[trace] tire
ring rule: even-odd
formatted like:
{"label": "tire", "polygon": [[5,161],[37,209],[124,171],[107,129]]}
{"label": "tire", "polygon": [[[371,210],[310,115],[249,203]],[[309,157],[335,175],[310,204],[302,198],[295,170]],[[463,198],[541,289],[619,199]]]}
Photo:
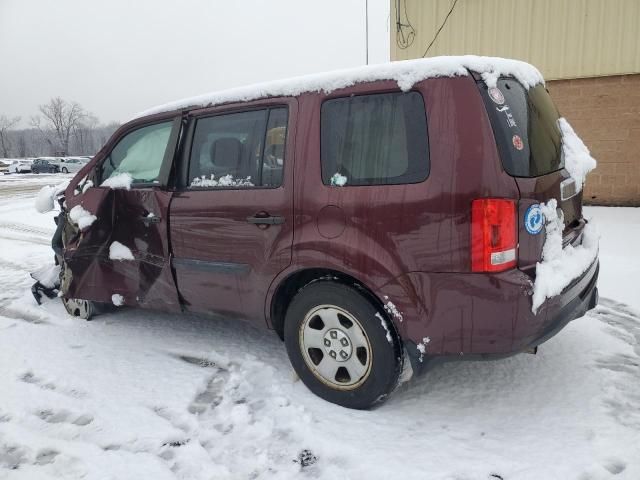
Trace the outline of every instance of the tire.
{"label": "tire", "polygon": [[69,173],[67,168],[65,167],[62,168],[62,173],[66,174]]}
{"label": "tire", "polygon": [[69,315],[80,318],[86,320],[90,320],[96,312],[96,306],[94,302],[88,300],[74,299],[68,299],[62,298],[63,304]]}
{"label": "tire", "polygon": [[376,307],[374,303],[353,287],[327,281],[309,283],[293,299],[286,313],[284,329],[285,344],[293,368],[304,383],[313,393],[330,402],[352,409],[367,409],[385,400],[397,385],[403,365],[402,345],[383,310]]}

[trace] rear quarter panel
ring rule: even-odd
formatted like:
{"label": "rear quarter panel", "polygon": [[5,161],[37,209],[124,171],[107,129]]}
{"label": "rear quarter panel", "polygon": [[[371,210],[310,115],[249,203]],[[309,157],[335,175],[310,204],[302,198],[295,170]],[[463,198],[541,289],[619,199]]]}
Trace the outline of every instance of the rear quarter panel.
{"label": "rear quarter panel", "polygon": [[[502,171],[491,127],[475,83],[471,77],[430,78],[415,85],[413,89],[423,94],[427,116],[431,168],[429,177],[423,182],[415,184],[380,186],[334,187],[322,184],[320,157],[320,111],[322,102],[328,98],[399,90],[395,82],[379,82],[346,88],[329,94],[305,94],[300,97],[300,121],[297,135],[294,196],[295,228],[292,266],[280,275],[280,279],[301,268],[332,268],[353,276],[376,293],[381,301],[391,300],[403,314],[403,319],[393,319],[402,336],[419,341],[425,325],[433,330],[433,338],[445,343],[451,334],[436,330],[451,329],[437,319],[429,299],[419,295],[407,277],[398,278],[411,272],[470,272],[470,205],[474,198],[489,196],[519,198],[515,182]],[[455,293],[442,299],[438,308],[454,308],[457,300]],[[461,330],[456,327],[453,341],[459,351]],[[441,350],[443,346],[432,345],[434,349]],[[417,322],[421,328],[411,328]]]}

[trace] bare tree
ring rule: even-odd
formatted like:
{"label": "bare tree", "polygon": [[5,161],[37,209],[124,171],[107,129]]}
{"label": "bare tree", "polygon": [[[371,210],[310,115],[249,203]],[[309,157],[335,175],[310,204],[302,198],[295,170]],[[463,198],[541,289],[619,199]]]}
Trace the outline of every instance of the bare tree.
{"label": "bare tree", "polygon": [[[76,102],[68,102],[59,97],[55,97],[47,104],[38,106],[40,111],[48,123],[50,129],[53,133],[62,153],[65,154],[69,151],[69,142],[71,134],[78,126],[87,115],[83,108]],[[36,128],[40,128],[39,118],[32,123]]]}
{"label": "bare tree", "polygon": [[17,153],[18,157],[23,158],[27,156],[27,142],[26,140],[24,131],[20,131],[19,134],[17,141]]}
{"label": "bare tree", "polygon": [[94,141],[94,134],[99,122],[98,118],[92,115],[88,114],[74,127],[73,134],[75,140],[75,144],[78,151],[83,154],[90,152],[95,148],[93,147]]}
{"label": "bare tree", "polygon": [[6,158],[11,156],[11,147],[12,147],[8,132],[20,121],[20,117],[14,117],[10,118],[4,115],[0,116],[0,148],[2,151],[2,157]]}
{"label": "bare tree", "polygon": [[57,149],[54,143],[55,131],[48,128],[42,128],[42,121],[41,117],[36,115],[37,116],[31,116],[29,123],[31,127],[31,142],[36,146],[35,150],[41,155],[51,155],[55,154]]}

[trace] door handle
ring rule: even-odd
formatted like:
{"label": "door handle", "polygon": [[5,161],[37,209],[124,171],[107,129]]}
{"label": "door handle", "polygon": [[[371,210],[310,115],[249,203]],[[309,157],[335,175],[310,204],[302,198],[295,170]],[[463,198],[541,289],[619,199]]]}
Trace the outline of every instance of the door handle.
{"label": "door handle", "polygon": [[285,218],[281,216],[273,216],[266,214],[256,214],[258,215],[246,217],[248,223],[259,225],[280,225],[285,223]]}

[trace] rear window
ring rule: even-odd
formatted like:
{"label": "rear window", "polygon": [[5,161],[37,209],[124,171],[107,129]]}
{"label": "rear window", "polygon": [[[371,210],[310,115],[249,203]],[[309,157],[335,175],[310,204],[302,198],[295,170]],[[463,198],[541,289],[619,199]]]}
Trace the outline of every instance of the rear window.
{"label": "rear window", "polygon": [[428,141],[426,115],[422,96],[417,92],[364,95],[333,99],[323,103],[321,111],[321,158],[323,184],[343,186],[417,183],[426,179],[429,172]]}
{"label": "rear window", "polygon": [[545,87],[541,84],[527,90],[515,79],[499,79],[496,88],[487,88],[483,81],[479,83],[492,126],[504,168],[508,174],[518,177],[538,177],[558,170],[564,167],[561,145],[562,136],[558,124],[559,114]]}

